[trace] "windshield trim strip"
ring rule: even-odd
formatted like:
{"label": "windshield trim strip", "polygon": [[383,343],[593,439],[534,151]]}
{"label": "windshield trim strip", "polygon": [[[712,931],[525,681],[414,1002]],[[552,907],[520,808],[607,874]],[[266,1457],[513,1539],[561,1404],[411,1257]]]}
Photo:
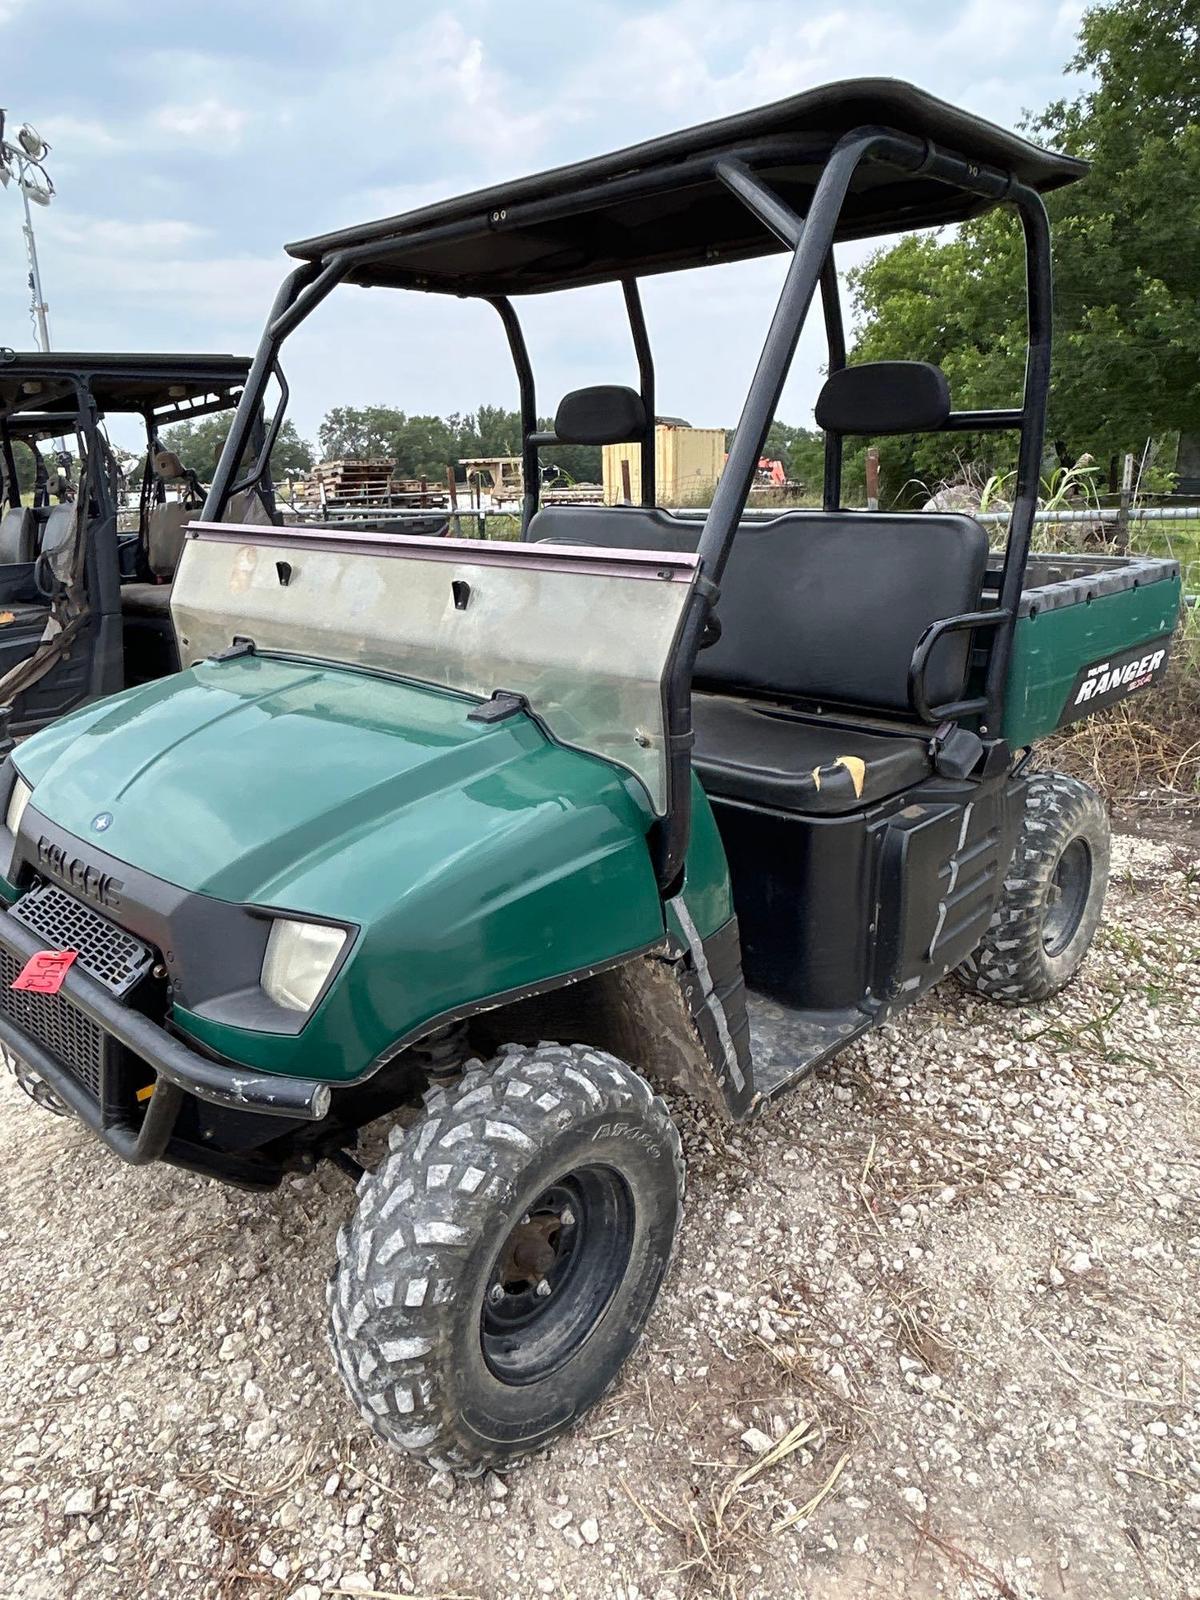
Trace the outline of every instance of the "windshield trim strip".
{"label": "windshield trim strip", "polygon": [[259,546],[293,550],[307,548],[331,553],[373,555],[386,558],[434,561],[455,565],[480,565],[576,572],[589,576],[616,576],[650,581],[692,583],[699,563],[695,552],[624,550],[584,545],[475,540],[307,528],[201,522],[192,522],[185,531],[189,540]]}

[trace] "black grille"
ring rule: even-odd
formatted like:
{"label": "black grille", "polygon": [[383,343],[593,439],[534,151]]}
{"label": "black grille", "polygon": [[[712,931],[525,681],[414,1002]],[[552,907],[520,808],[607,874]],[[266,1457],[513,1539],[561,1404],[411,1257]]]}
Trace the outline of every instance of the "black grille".
{"label": "black grille", "polygon": [[154,956],[145,945],[84,903],[51,883],[30,889],[12,908],[11,915],[45,941],[47,949],[76,949],[78,966],[118,996],[126,994],[150,969]]}
{"label": "black grille", "polygon": [[101,1100],[106,1042],[102,1030],[61,993],[52,995],[30,991],[14,991],[11,986],[24,964],[0,947],[0,1010],[62,1063],[94,1098]]}

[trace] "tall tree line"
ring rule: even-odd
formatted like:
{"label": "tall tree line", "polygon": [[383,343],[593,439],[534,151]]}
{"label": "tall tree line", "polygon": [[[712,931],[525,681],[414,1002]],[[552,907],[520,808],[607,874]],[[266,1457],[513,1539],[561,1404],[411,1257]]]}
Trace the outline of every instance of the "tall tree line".
{"label": "tall tree line", "polygon": [[[1090,161],[1089,176],[1045,197],[1054,239],[1055,337],[1048,435],[1062,464],[1070,465],[1086,452],[1112,477],[1126,451],[1141,459],[1149,444],[1161,467],[1184,466],[1200,447],[1200,272],[1196,267],[1200,217],[1200,0],[1114,0],[1085,11],[1071,68],[1090,77],[1086,91],[1054,102],[1026,124],[1031,139]],[[1024,263],[1020,230],[1010,212],[1000,210],[941,235],[910,236],[878,253],[851,277],[860,328],[852,359],[924,358],[944,367],[956,408],[1007,406],[1020,397],[1025,347]],[[1007,468],[1015,446],[995,434],[889,441],[885,454],[893,489],[908,476],[934,480],[954,473],[957,459],[972,459],[988,468]]]}

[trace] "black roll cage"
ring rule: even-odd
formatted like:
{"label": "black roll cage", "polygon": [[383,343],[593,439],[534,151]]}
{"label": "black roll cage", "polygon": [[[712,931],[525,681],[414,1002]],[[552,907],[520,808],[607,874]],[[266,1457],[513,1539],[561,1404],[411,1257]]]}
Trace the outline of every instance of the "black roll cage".
{"label": "black roll cage", "polygon": [[[38,441],[74,434],[79,442],[84,464],[106,464],[106,470],[95,470],[87,473],[87,489],[98,517],[115,514],[117,507],[112,491],[112,473],[107,469],[110,453],[101,428],[102,418],[85,383],[77,379],[63,379],[49,395],[38,394],[36,413],[27,413],[14,406],[0,411],[0,461],[2,465],[3,493],[0,498],[13,508],[20,508],[20,492],[12,446],[14,442],[24,443],[39,461]],[[56,407],[52,413],[46,411],[47,400]]]}
{"label": "black roll cage", "polygon": [[[833,247],[844,203],[857,170],[868,160],[947,187],[979,202],[978,210],[1003,203],[1015,209],[1023,230],[1026,263],[1027,347],[1022,402],[1013,408],[952,412],[943,426],[948,431],[1014,430],[1020,433],[1016,485],[995,609],[947,619],[936,630],[984,631],[988,640],[983,694],[942,706],[925,704],[919,681],[935,637],[922,640],[914,657],[912,684],[916,714],[934,726],[971,715],[984,737],[997,727],[1037,501],[1050,369],[1052,292],[1049,226],[1041,194],[1015,174],[894,128],[865,124],[829,141],[765,138],[702,153],[494,210],[484,220],[493,229],[533,229],[622,199],[646,199],[715,177],[792,255],[725,464],[699,537],[698,576],[667,668],[668,806],[654,842],[660,891],[673,894],[681,880],[691,824],[691,686],[696,657],[813,295],[820,291],[831,372],[846,366],[845,342]],[[285,409],[280,401],[250,474],[234,482],[270,377],[275,376],[287,398],[278,356],[284,339],[355,269],[395,254],[395,233],[336,246],[293,269],[278,291],[205,505],[204,521],[220,521],[232,495],[257,478],[268,458]],[[517,313],[508,295],[480,293],[502,319],[518,380],[523,441],[524,495],[522,530],[525,536],[539,503],[538,448],[556,443],[555,436],[538,432],[533,373]],[[654,505],[654,370],[635,271],[612,277],[622,285],[648,427],[640,442],[642,504]],[[754,169],[786,160],[822,164],[805,216],[799,215]],[[409,253],[478,236],[481,218],[472,215],[403,234]],[[843,437],[826,432],[823,507],[830,512],[840,509]],[[447,289],[415,276],[398,287]]]}
{"label": "black roll cage", "polygon": [[[241,402],[246,363],[235,358],[140,357],[132,355],[25,354],[0,349],[0,378],[37,383],[35,393],[0,404],[0,507],[20,508],[20,493],[12,444],[21,441],[38,457],[37,440],[73,433],[79,438],[86,460],[104,467],[89,474],[89,488],[98,518],[116,514],[115,469],[102,426],[106,416],[113,413],[141,417],[145,431],[148,462],[163,426],[233,409]],[[141,485],[140,508],[143,513],[164,490],[148,465]],[[144,385],[147,391],[142,401],[120,397],[120,389],[126,385]],[[256,444],[266,430],[259,410],[252,422],[251,438]]]}

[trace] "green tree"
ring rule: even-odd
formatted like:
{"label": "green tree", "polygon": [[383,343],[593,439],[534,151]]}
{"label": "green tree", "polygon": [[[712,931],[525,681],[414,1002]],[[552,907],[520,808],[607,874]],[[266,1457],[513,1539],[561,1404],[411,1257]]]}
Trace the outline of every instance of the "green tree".
{"label": "green tree", "polygon": [[[465,458],[520,455],[522,434],[519,414],[514,410],[485,405],[468,414],[453,413],[444,418],[426,415],[411,416],[397,408],[382,406],[334,408],[326,415],[317,432],[323,459],[383,459],[395,461],[399,476],[444,481],[446,470]],[[546,450],[544,463],[557,465],[574,480],[599,481],[601,449],[589,446],[562,446]],[[549,432],[553,419],[540,419],[538,427]]]}
{"label": "green tree", "polygon": [[[1076,97],[1055,102],[1029,124],[1035,139],[1091,161],[1089,177],[1047,197],[1055,241],[1056,327],[1048,437],[1071,459],[1088,450],[1106,464],[1154,439],[1200,434],[1200,278],[1194,262],[1200,199],[1200,5],[1197,0],[1115,0],[1084,12],[1073,69],[1090,74],[1093,86]],[[1023,261],[1019,230],[1009,214],[995,211],[945,237],[911,237],[876,255],[852,277],[861,331],[853,354],[856,361],[905,356],[936,360],[946,370],[956,407],[1011,404],[1020,391],[1024,352]],[[956,455],[1007,468],[1014,445],[1004,436],[959,436],[888,442],[888,488],[914,473],[929,480],[953,470]]]}
{"label": "green tree", "polygon": [[393,436],[403,421],[403,414],[394,408],[381,406],[363,407],[335,407],[327,413],[318,428],[318,441],[321,458],[326,461],[342,459],[363,459],[391,457]]}
{"label": "green tree", "polygon": [[[231,413],[224,412],[178,423],[164,430],[160,437],[163,446],[177,454],[185,466],[195,472],[204,483],[211,480],[232,421]],[[277,480],[309,470],[314,462],[311,446],[300,437],[292,421],[284,420],[271,455],[271,475]]]}

